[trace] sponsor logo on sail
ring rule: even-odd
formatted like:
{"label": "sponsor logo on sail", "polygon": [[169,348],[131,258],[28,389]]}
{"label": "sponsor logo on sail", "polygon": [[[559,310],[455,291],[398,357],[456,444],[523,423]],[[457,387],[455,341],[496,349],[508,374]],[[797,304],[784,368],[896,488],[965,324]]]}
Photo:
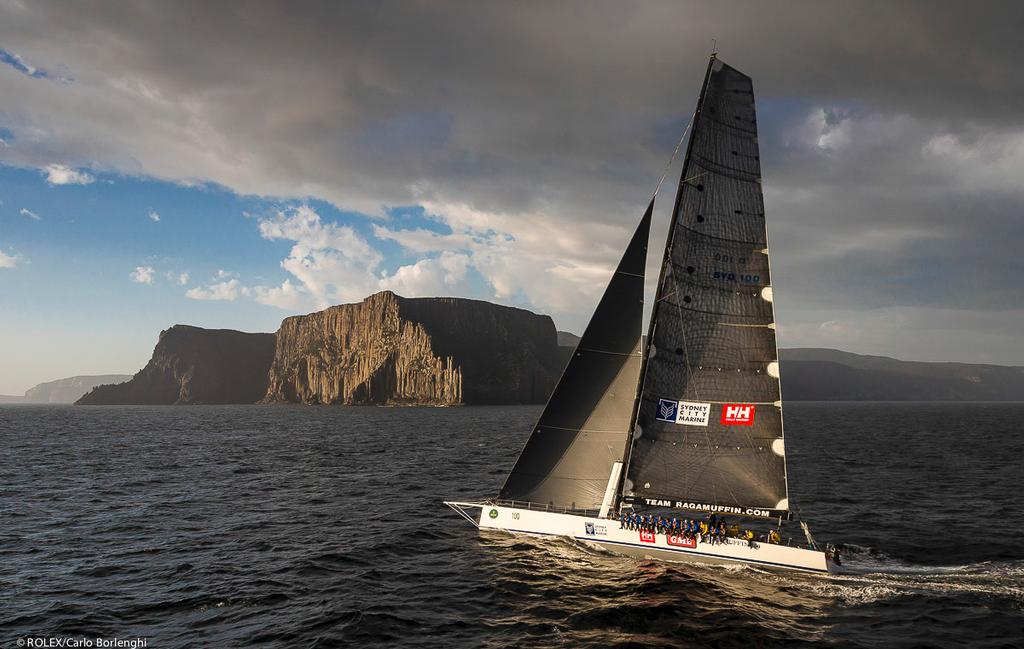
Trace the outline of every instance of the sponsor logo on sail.
{"label": "sponsor logo on sail", "polygon": [[655,543],[656,541],[654,532],[646,530],[641,530],[639,533],[640,541],[647,543]]}
{"label": "sponsor logo on sail", "polygon": [[671,400],[663,398],[659,400],[656,416],[657,420],[686,425],[707,426],[710,414],[711,404]]}
{"label": "sponsor logo on sail", "polygon": [[755,412],[755,404],[731,404],[727,403],[722,405],[720,424],[725,425],[743,425],[748,426],[753,425]]}
{"label": "sponsor logo on sail", "polygon": [[738,281],[745,284],[756,284],[760,282],[760,276],[755,274],[740,274],[724,271],[713,271],[712,276],[716,280],[732,282],[736,282]]}
{"label": "sponsor logo on sail", "polygon": [[696,403],[683,401],[678,404],[676,423],[685,425],[704,426],[708,425],[711,407],[711,403]]}
{"label": "sponsor logo on sail", "polygon": [[663,399],[659,399],[656,416],[656,419],[662,421],[675,422],[677,419],[677,415],[679,406],[679,402],[673,400]]}
{"label": "sponsor logo on sail", "polygon": [[668,545],[691,548],[696,548],[696,538],[688,538],[674,534],[666,536]]}

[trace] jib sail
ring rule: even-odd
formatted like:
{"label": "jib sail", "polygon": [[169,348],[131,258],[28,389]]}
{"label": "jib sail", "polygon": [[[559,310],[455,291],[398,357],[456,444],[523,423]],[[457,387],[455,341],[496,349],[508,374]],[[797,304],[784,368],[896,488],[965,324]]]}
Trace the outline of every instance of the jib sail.
{"label": "jib sail", "polygon": [[622,493],[626,503],[761,516],[787,515],[788,503],[778,363],[752,79],[712,57],[702,90],[684,163],[653,311],[645,368]]}
{"label": "jib sail", "polygon": [[653,202],[652,198],[590,322],[523,451],[500,492],[501,498],[579,509],[595,509],[600,507],[613,464],[623,458],[636,400],[641,364],[641,341],[646,253]]}

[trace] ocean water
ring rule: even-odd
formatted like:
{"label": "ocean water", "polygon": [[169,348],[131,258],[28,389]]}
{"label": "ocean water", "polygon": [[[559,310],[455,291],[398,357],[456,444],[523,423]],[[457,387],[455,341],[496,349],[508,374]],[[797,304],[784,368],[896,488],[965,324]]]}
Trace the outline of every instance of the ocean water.
{"label": "ocean water", "polygon": [[564,541],[481,534],[441,504],[441,500],[495,494],[540,409],[535,407],[408,409],[289,407],[0,407],[0,648],[28,638],[146,638],[148,647],[672,647],[677,646],[1024,647],[1024,517],[1021,512],[1024,404],[794,403],[786,412],[791,497],[820,541],[845,542],[847,575],[827,576],[771,572],[753,568],[645,562],[606,554]]}

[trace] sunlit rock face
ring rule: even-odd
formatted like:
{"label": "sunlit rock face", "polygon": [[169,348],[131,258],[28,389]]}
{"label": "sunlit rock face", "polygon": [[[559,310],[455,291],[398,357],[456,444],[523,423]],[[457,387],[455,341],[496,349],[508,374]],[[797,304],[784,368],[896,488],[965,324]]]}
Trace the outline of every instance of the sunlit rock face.
{"label": "sunlit rock face", "polygon": [[552,319],[523,310],[459,298],[403,298],[390,292],[380,292],[359,303],[336,306],[309,315],[286,318],[277,333],[277,345],[269,375],[269,386],[264,401],[316,404],[438,405],[544,403],[561,372],[562,360]]}

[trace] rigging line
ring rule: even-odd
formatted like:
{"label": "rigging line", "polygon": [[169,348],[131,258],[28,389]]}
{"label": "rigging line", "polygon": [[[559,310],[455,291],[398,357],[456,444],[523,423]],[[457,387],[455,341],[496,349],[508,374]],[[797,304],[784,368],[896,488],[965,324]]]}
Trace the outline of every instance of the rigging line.
{"label": "rigging line", "polygon": [[[694,396],[698,399],[701,399],[694,385],[693,387],[693,374],[688,352],[688,346],[687,337],[685,329],[685,323],[680,305],[676,302],[668,302],[676,307],[679,320],[679,324],[682,334],[684,357],[686,362],[687,372],[687,387],[692,387]],[[668,270],[671,277],[674,290],[678,291],[678,281],[674,273],[673,263],[668,263]],[[670,251],[669,258],[671,260],[674,251]]]}
{"label": "rigging line", "polygon": [[[699,393],[693,379],[692,365],[690,362],[687,337],[685,329],[685,323],[680,305],[676,302],[668,302],[676,307],[679,324],[682,334],[683,352],[687,370],[687,388],[691,389],[695,398],[701,400]],[[674,266],[672,262],[674,251],[674,246],[668,250],[668,272],[672,282],[673,292],[678,292],[678,281],[675,275]],[[709,430],[703,430],[706,440],[709,455],[713,453],[711,436]],[[700,472],[698,477],[704,473],[708,467],[704,466]]]}
{"label": "rigging line", "polygon": [[688,183],[701,177],[707,175],[714,173],[714,172],[710,170],[706,170],[690,177],[685,178],[681,180],[681,184]]}
{"label": "rigging line", "polygon": [[683,142],[693,123],[695,113],[691,113],[690,118],[668,162],[665,166],[662,176],[658,183],[653,195],[653,197],[656,197],[661,188],[674,161],[677,156]]}
{"label": "rigging line", "polygon": [[[678,302],[669,302],[676,307],[682,338],[684,357],[686,363],[687,373],[687,387],[691,390],[698,401],[701,400],[698,389],[693,379],[693,373],[688,348],[688,343],[686,329],[681,307]],[[675,275],[674,264],[670,262],[674,256],[674,250],[670,250],[668,257],[670,261],[668,266],[674,290],[678,292],[678,281]],[[707,442],[709,455],[713,455],[712,441],[709,430],[705,429],[703,432]],[[708,468],[704,467],[701,472],[701,474]]]}

